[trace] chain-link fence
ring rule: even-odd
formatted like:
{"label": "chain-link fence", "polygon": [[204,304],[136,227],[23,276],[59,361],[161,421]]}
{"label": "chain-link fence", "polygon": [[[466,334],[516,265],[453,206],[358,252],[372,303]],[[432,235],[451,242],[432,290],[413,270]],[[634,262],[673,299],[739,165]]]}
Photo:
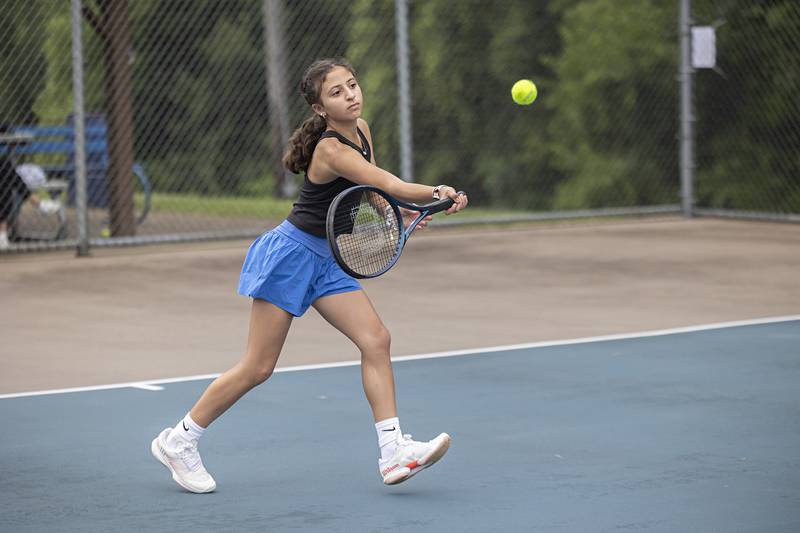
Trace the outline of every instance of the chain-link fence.
{"label": "chain-link fence", "polygon": [[765,2],[697,0],[694,7],[694,23],[715,28],[716,60],[714,68],[698,70],[695,75],[696,142],[696,203],[699,213],[722,215],[800,220],[800,65],[800,3],[789,0]]}
{"label": "chain-link fence", "polygon": [[[459,0],[84,0],[71,0],[82,29],[82,85],[73,83],[70,2],[9,0],[0,12],[0,124],[0,151],[5,167],[28,179],[28,189],[18,186],[6,221],[12,249],[76,245],[82,220],[93,245],[252,236],[279,222],[289,211],[300,177],[287,174],[279,163],[285,140],[310,111],[296,89],[305,67],[315,58],[343,55],[356,67],[379,165],[404,178],[431,184],[452,183],[470,192],[471,208],[452,220],[497,220],[623,213],[680,212],[681,197],[679,145],[679,2],[590,0]],[[800,10],[791,0],[767,2],[695,0],[694,20],[702,23],[725,22],[718,29],[718,70],[696,72],[696,207],[776,214],[800,214],[798,171],[800,121],[797,102]],[[508,94],[514,80],[532,78],[539,87],[539,99],[531,106],[516,106]],[[82,189],[75,153],[75,118],[85,118],[86,180]],[[75,115],[75,91],[83,95],[82,113]],[[79,211],[85,189],[87,210]],[[64,206],[54,212],[49,198]]]}
{"label": "chain-link fence", "polygon": [[[60,200],[68,194],[69,180],[58,172],[59,166],[68,164],[68,159],[74,160],[74,155],[58,155],[55,146],[44,146],[39,154],[32,153],[34,135],[28,128],[41,124],[47,124],[58,102],[71,102],[72,89],[70,7],[68,2],[6,2],[0,10],[0,248],[7,248],[9,242],[23,246],[40,241],[74,245],[74,241],[67,240],[69,228],[74,226],[74,210],[65,209]],[[74,135],[65,130],[59,146],[67,152],[74,143]],[[66,125],[67,114],[59,114],[57,122]]]}
{"label": "chain-link fence", "polygon": [[[475,204],[501,210],[554,213],[565,211],[626,207],[633,208],[678,204],[677,127],[677,88],[675,77],[677,54],[676,7],[664,2],[626,2],[623,11],[617,2],[485,2],[470,0],[458,2],[417,2],[411,18],[411,35],[414,48],[414,134],[417,172],[424,181],[456,181],[469,192]],[[513,83],[519,78],[530,78],[539,85],[539,99],[529,107],[515,105],[508,94]]]}

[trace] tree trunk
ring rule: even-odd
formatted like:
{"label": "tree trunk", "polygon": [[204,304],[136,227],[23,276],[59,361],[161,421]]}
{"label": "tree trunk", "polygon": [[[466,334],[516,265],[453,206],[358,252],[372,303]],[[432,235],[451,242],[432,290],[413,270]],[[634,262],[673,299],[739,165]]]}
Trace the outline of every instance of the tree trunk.
{"label": "tree trunk", "polygon": [[108,126],[108,145],[109,155],[108,182],[110,205],[110,232],[112,236],[135,236],[136,227],[134,210],[133,144],[131,50],[131,39],[128,0],[103,0],[99,3],[105,47],[105,104]]}
{"label": "tree trunk", "polygon": [[283,11],[283,0],[263,0],[263,30],[265,34],[265,46],[267,85],[267,91],[269,106],[270,134],[272,150],[272,168],[275,179],[275,192],[278,197],[284,198],[293,196],[296,188],[291,175],[282,165],[282,156],[289,134],[288,104],[285,91],[286,76],[285,59],[286,53],[283,29],[284,20]]}

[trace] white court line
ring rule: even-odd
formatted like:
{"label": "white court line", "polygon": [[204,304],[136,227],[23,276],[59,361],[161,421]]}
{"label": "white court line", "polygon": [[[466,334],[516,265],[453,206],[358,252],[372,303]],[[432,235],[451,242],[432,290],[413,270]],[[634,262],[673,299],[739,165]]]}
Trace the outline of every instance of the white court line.
{"label": "white court line", "polygon": [[[478,348],[393,357],[392,362],[493,353],[497,352],[609,341],[653,337],[712,330],[793,321],[800,321],[800,314],[716,323],[693,326],[590,337]],[[1,394],[0,399],[6,399],[35,396],[129,388],[134,388],[152,391],[163,390],[162,384],[211,379],[218,377],[219,373],[208,374],[93,386],[36,391],[19,393]],[[274,372],[290,372],[360,365],[360,360],[305,365],[277,368]]]}
{"label": "white court line", "polygon": [[135,383],[130,386],[134,388],[150,391],[160,391],[164,389],[164,387],[150,384],[148,383]]}

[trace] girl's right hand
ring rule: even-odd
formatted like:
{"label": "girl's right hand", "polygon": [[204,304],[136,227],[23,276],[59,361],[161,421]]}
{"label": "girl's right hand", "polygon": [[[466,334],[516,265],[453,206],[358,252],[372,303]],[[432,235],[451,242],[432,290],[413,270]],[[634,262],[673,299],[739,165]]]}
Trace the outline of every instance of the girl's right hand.
{"label": "girl's right hand", "polygon": [[445,214],[449,215],[467,207],[468,203],[468,198],[465,192],[460,194],[452,187],[448,186],[442,186],[439,191],[440,198],[451,198],[454,202],[453,206],[446,211]]}

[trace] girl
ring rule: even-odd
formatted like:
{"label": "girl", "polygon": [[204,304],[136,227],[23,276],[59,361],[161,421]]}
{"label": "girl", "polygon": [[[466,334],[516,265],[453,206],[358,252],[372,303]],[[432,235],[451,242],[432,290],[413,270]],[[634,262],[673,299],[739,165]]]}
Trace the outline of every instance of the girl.
{"label": "girl", "polygon": [[[445,185],[433,187],[405,182],[375,165],[369,127],[360,117],[364,100],[352,67],[345,59],[325,59],[314,62],[306,71],[299,89],[314,113],[290,137],[283,164],[294,173],[306,173],[299,198],[285,222],[260,237],[252,244],[245,259],[240,279],[239,293],[253,298],[247,347],[242,359],[209,386],[188,414],[173,428],[166,428],[151,443],[152,454],[172,472],[173,479],[187,490],[198,493],[214,491],[216,484],[203,465],[198,452],[198,441],[207,427],[247,392],[270,377],[274,369],[293,317],[302,315],[311,305],[331,324],[352,340],[361,352],[361,369],[363,386],[373,413],[380,448],[379,471],[385,484],[400,483],[439,460],[449,448],[450,438],[445,432],[428,442],[417,442],[402,434],[396,408],[389,333],[358,282],[344,273],[332,257],[325,238],[325,220],[329,205],[338,193],[357,184],[372,184],[403,200],[422,204],[447,196],[456,202],[446,213],[453,213],[467,207],[468,197]],[[407,222],[414,217],[409,212]]]}

